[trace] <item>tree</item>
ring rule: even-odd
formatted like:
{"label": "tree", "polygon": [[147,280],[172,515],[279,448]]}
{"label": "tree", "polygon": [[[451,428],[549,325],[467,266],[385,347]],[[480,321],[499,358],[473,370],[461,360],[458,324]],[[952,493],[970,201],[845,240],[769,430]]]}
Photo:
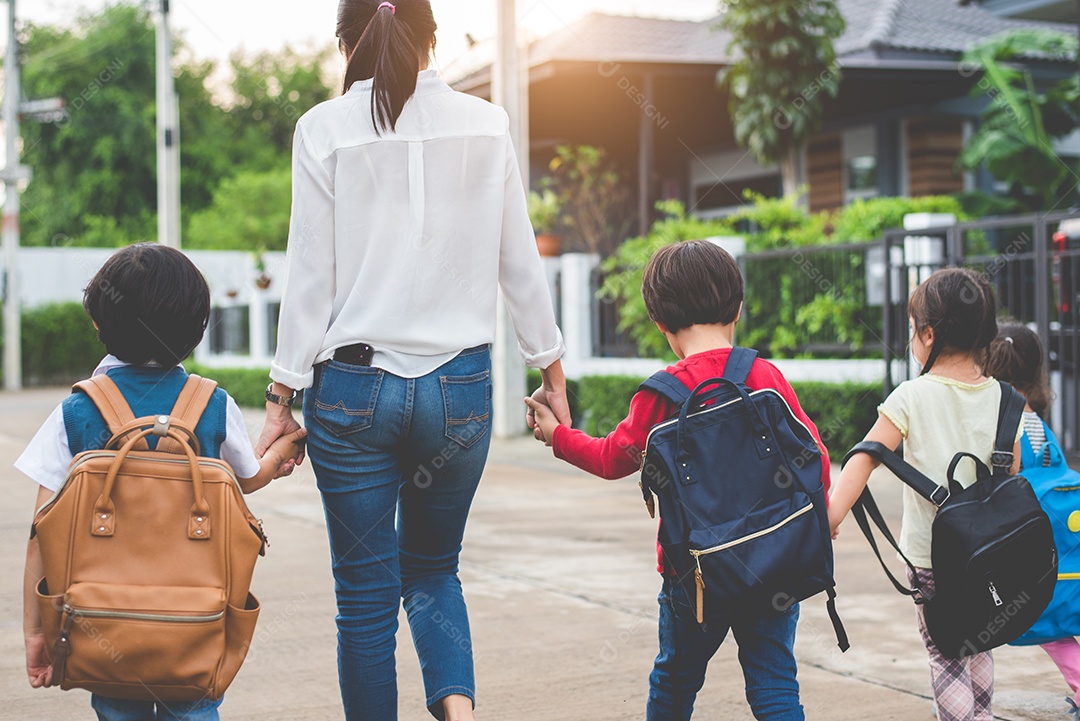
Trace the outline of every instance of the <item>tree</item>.
{"label": "tree", "polygon": [[570,249],[609,256],[625,238],[631,224],[629,209],[629,191],[616,168],[609,159],[604,149],[591,146],[564,146],[558,147],[549,167],[552,174],[551,181],[561,202],[561,219],[568,232],[568,245]]}
{"label": "tree", "polygon": [[720,74],[719,82],[729,95],[729,109],[736,141],[749,150],[762,165],[781,163],[784,195],[788,197],[798,194],[797,155],[820,125],[823,109],[823,94],[836,97],[841,79],[832,42],[844,32],[845,22],[833,0],[739,0],[721,5],[722,15],[718,26],[733,35],[726,51],[738,59]]}
{"label": "tree", "polygon": [[291,208],[291,169],[287,167],[269,171],[244,171],[224,180],[214,193],[211,206],[193,215],[190,220],[188,233],[185,238],[185,247],[240,250],[286,250]]}
{"label": "tree", "polygon": [[971,92],[974,97],[990,96],[990,101],[982,113],[979,127],[969,140],[959,159],[961,166],[972,170],[984,165],[994,177],[1010,183],[1010,196],[1033,205],[1032,209],[1050,210],[1075,191],[1075,181],[1080,169],[1071,167],[1054,151],[1053,140],[1068,135],[1080,124],[1080,75],[1075,75],[1040,89],[1028,68],[1007,63],[1014,58],[1051,58],[1076,62],[1079,42],[1076,36],[1043,29],[1021,29],[993,37],[975,46],[964,55],[962,70],[982,76]]}

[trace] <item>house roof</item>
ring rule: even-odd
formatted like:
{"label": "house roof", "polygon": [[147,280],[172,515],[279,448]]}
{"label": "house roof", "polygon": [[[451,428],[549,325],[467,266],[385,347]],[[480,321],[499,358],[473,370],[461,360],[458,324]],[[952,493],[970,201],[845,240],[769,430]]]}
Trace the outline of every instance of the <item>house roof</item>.
{"label": "house roof", "polygon": [[[836,0],[848,26],[835,45],[840,66],[879,66],[886,64],[925,68],[927,62],[956,61],[962,52],[991,35],[1022,27],[1039,27],[1075,32],[1071,25],[998,17],[976,4],[962,6],[955,0]],[[716,20],[688,21],[591,13],[561,30],[531,42],[529,50],[530,67],[553,62],[616,62],[723,66],[733,62],[727,50],[731,35],[716,28]],[[481,43],[444,69],[443,75],[452,85],[465,90],[488,83],[494,55],[494,42]]]}

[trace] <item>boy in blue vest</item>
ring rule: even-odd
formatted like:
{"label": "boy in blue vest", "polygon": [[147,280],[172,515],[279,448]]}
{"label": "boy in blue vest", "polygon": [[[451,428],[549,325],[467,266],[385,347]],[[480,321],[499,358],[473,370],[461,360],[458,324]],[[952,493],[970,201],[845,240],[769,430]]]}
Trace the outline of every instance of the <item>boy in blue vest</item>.
{"label": "boy in blue vest", "polygon": [[[106,262],[84,291],[84,305],[108,354],[91,375],[106,374],[119,388],[137,418],[170,413],[188,377],[180,363],[201,341],[209,320],[210,291],[198,268],[180,251],[154,243],[142,243],[119,250]],[[237,404],[224,390],[217,388],[195,429],[202,456],[224,460],[232,467],[245,494],[261,488],[275,478],[290,474],[301,457],[304,429],[276,441],[261,459],[257,459]],[[86,394],[76,391],[55,409],[14,465],[39,484],[36,509],[48,501],[63,482],[73,457],[84,451],[104,448],[112,435],[100,412]],[[24,589],[24,629],[27,671],[32,688],[52,686],[52,678],[35,590],[44,573],[36,537],[28,542]],[[169,704],[109,698],[94,694],[91,703],[101,721],[216,721],[220,700]]]}

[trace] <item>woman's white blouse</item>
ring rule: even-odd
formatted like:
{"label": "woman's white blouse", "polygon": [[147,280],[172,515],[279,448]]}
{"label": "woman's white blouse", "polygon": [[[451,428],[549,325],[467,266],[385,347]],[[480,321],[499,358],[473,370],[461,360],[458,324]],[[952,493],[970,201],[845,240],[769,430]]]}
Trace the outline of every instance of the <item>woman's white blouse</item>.
{"label": "woman's white blouse", "polygon": [[275,381],[297,389],[311,386],[314,365],[331,358],[337,348],[364,341],[376,348],[373,364],[402,377],[418,377],[432,372],[463,349],[494,342],[498,285],[502,287],[525,363],[543,369],[562,356],[564,348],[526,207],[526,198],[504,110],[478,98],[455,92],[431,71],[424,71],[393,132],[376,133],[371,118],[371,81],[356,82],[343,96],[316,106],[298,121],[294,139],[293,204],[276,355],[270,374]]}

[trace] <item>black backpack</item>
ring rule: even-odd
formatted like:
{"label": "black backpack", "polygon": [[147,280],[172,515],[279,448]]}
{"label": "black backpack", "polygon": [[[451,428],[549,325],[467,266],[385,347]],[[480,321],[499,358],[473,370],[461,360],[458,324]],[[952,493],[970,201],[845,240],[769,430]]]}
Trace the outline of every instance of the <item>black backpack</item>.
{"label": "black backpack", "polygon": [[785,611],[797,602],[823,591],[828,592],[828,608],[841,649],[847,650],[847,639],[835,609],[832,547],[822,478],[820,450],[810,430],[796,417],[781,394],[773,389],[751,391],[744,385],[757,354],[749,349],[733,348],[722,378],[709,379],[692,391],[668,372],[659,372],[640,386],[662,395],[677,406],[676,417],[651,429],[643,462],[641,488],[651,515],[654,511],[654,494],[659,500],[661,523],[659,533],[666,573],[674,572],[695,604],[698,623]]}
{"label": "black backpack", "polygon": [[[991,472],[981,460],[968,453],[957,453],[947,470],[948,488],[937,484],[878,442],[858,443],[844,460],[863,452],[879,460],[905,483],[939,508],[932,526],[931,558],[936,589],[932,595],[921,588],[910,588],[899,582],[884,563],[870,527],[871,520],[892,547],[900,549],[867,487],[851,511],[894,587],[924,606],[927,631],[945,657],[960,659],[1014,641],[1032,626],[1051,600],[1057,577],[1057,554],[1050,523],[1026,478],[1010,475],[1014,443],[1025,403],[1024,398],[1008,384],[1001,383],[1002,396]],[[968,458],[977,465],[977,481],[964,490],[954,479],[956,467]],[[913,573],[912,563],[900,553]]]}

